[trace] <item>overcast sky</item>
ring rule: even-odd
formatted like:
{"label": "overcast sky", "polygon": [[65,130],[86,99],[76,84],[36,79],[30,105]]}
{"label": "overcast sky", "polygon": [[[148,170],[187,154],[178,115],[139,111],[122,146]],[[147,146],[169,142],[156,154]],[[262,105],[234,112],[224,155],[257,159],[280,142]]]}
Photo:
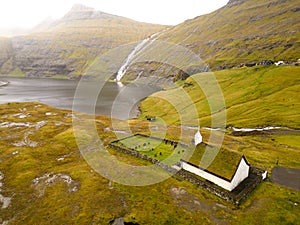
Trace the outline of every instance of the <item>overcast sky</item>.
{"label": "overcast sky", "polygon": [[96,9],[105,12],[121,16],[124,16],[138,21],[163,24],[168,25],[175,25],[184,21],[184,20],[193,18],[197,16],[211,12],[225,5],[230,0],[146,0],[67,0],[0,0],[0,28],[10,28],[14,27],[23,28],[31,28],[41,22],[46,18],[51,17],[56,19],[61,17],[69,11],[75,3],[79,3]]}

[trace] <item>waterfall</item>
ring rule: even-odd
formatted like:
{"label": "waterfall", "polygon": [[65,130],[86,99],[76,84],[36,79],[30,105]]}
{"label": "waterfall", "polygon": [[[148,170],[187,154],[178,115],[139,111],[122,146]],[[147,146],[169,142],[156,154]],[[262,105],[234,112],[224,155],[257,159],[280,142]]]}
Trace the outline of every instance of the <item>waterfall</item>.
{"label": "waterfall", "polygon": [[118,72],[115,80],[118,81],[120,81],[127,71],[129,67],[130,64],[134,58],[137,54],[139,52],[144,48],[148,46],[154,41],[158,38],[151,40],[153,37],[157,35],[157,33],[156,33],[148,37],[140,42],[127,57],[125,61],[121,67],[120,68]]}
{"label": "waterfall", "polygon": [[9,82],[5,81],[0,81],[0,87],[3,86],[5,86],[9,84]]}
{"label": "waterfall", "polygon": [[125,86],[124,85],[123,83],[118,81],[117,84],[118,88],[121,89]]}

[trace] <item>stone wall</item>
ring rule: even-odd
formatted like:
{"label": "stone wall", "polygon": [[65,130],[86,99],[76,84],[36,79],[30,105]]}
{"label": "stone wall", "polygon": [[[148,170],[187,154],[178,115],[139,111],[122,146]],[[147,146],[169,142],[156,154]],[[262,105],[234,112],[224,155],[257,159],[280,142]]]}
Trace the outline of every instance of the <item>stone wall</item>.
{"label": "stone wall", "polygon": [[137,157],[141,159],[146,160],[161,167],[171,173],[184,179],[185,180],[190,182],[197,186],[210,192],[218,196],[223,199],[228,201],[236,205],[239,205],[259,184],[262,180],[262,175],[264,171],[258,168],[254,167],[250,167],[249,173],[249,177],[247,178],[241,183],[233,190],[231,192],[224,189],[216,185],[209,181],[203,179],[183,169],[179,170],[175,169],[176,167],[170,166],[163,163],[156,159],[147,156],[140,153],[133,149],[128,149],[124,147],[116,146],[113,141],[108,147],[124,153],[133,156]]}
{"label": "stone wall", "polygon": [[247,178],[232,191],[231,192],[224,189],[206,180],[203,180],[195,175],[187,171],[183,170],[178,171],[176,175],[177,175],[194,184],[198,187],[200,187],[218,196],[223,199],[228,201],[236,205],[239,205],[259,184],[262,180],[262,178],[261,174],[258,174],[254,172],[257,171],[263,171],[258,168],[252,167],[250,167],[250,170],[249,177]]}
{"label": "stone wall", "polygon": [[119,151],[124,153],[141,159],[146,160],[161,167],[171,173],[174,174],[178,171],[177,170],[163,163],[158,160],[142,154],[137,151],[133,149],[127,149],[124,147],[117,146],[113,144],[109,144],[108,147]]}

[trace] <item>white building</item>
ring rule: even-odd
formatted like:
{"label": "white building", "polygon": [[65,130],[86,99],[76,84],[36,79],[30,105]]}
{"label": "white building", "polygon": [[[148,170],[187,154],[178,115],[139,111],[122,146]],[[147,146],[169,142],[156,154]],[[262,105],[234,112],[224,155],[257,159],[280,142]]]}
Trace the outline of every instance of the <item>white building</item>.
{"label": "white building", "polygon": [[249,176],[249,172],[250,166],[246,160],[244,156],[242,156],[231,179],[230,180],[213,173],[206,170],[204,170],[199,167],[188,162],[183,160],[180,161],[181,167],[183,169],[187,171],[197,175],[229,191],[231,191],[236,188],[239,184]]}
{"label": "white building", "polygon": [[203,139],[201,134],[200,131],[200,127],[195,135],[194,139],[195,141],[195,146],[197,146],[197,145],[202,143],[202,139]]}

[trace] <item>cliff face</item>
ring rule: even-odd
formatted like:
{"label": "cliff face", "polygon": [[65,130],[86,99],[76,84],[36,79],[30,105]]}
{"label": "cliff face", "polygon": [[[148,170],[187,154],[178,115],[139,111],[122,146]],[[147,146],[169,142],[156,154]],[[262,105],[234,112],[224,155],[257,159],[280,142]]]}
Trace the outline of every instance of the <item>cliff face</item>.
{"label": "cliff face", "polygon": [[7,73],[11,72],[14,68],[13,59],[13,49],[12,44],[10,39],[6,38],[0,38],[0,74],[3,73]]}
{"label": "cliff face", "polygon": [[1,38],[0,41],[0,65],[3,65],[7,60],[11,58],[12,51],[11,42],[8,38]]}
{"label": "cliff face", "polygon": [[62,53],[67,50],[66,49],[58,47],[53,37],[49,37],[40,39],[33,37],[17,37],[12,39],[12,44],[14,52],[14,62],[15,66],[21,70],[27,77],[46,77],[56,75],[63,75],[67,76],[72,72],[71,67],[72,62],[68,59],[62,57]]}
{"label": "cliff face", "polygon": [[124,44],[141,40],[150,35],[163,29],[165,26],[138,22],[125,18],[97,11],[91,8],[79,5],[75,5],[62,19],[55,21],[48,20],[36,27],[31,35],[14,37],[10,39],[0,39],[0,74],[22,74],[28,77],[44,77],[61,76],[74,78],[82,75],[85,70],[92,62],[95,57],[117,46]]}

